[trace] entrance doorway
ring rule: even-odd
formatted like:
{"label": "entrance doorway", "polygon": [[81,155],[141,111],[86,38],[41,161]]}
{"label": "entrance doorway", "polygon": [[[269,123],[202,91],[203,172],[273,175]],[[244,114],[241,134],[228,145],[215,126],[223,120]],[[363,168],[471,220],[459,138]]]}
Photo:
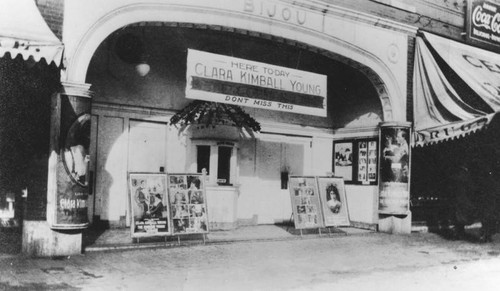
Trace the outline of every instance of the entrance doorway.
{"label": "entrance doorway", "polygon": [[[254,152],[251,148],[245,149],[251,144],[242,144],[242,153],[240,165],[240,178],[241,184],[240,191],[238,212],[240,217],[252,219],[252,223],[263,224],[268,224],[281,223],[289,220],[292,212],[289,191],[286,187],[286,181],[281,180],[289,175],[303,175],[312,173],[311,168],[312,155],[311,144],[312,139],[307,137],[277,136],[264,136],[256,142]],[[253,158],[248,154],[253,152],[255,153],[255,163],[249,163]]]}
{"label": "entrance doorway", "polygon": [[131,120],[129,124],[128,168],[128,172],[164,172],[166,164],[166,152],[167,130],[167,125],[162,123],[157,123]]}

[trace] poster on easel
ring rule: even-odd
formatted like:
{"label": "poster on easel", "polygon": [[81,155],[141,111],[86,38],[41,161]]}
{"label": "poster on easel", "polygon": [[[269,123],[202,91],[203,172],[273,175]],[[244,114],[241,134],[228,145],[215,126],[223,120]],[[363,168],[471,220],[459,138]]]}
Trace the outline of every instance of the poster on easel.
{"label": "poster on easel", "polygon": [[350,226],[344,180],[342,177],[317,177],[318,184],[319,196],[321,200],[323,217],[324,217],[324,226]]}
{"label": "poster on easel", "polygon": [[316,178],[313,176],[290,176],[289,181],[289,188],[293,213],[294,223],[296,229],[320,228],[323,227],[323,223],[320,198],[319,198]]}
{"label": "poster on easel", "polygon": [[170,223],[169,204],[166,183],[166,174],[162,173],[129,173],[128,179],[130,200],[131,226],[131,237],[164,236],[172,234]]}
{"label": "poster on easel", "polygon": [[202,174],[167,174],[168,190],[170,201],[170,207],[172,218],[172,235],[178,235],[204,233],[208,233],[208,219],[206,198],[206,194]]}

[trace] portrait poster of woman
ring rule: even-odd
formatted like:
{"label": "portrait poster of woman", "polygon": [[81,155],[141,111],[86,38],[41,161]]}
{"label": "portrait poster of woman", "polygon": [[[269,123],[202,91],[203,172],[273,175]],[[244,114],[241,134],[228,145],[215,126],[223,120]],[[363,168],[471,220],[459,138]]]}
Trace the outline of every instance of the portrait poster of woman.
{"label": "portrait poster of woman", "polygon": [[177,235],[199,233],[208,233],[208,219],[206,199],[203,177],[201,174],[168,174],[168,190],[171,203],[170,207],[171,209],[173,227],[172,228],[172,234]]}
{"label": "portrait poster of woman", "polygon": [[169,235],[172,233],[170,223],[169,203],[168,198],[167,191],[166,174],[162,173],[129,173],[129,189],[130,199],[131,229],[132,237]]}
{"label": "portrait poster of woman", "polygon": [[324,216],[324,222],[325,226],[348,226],[350,225],[344,181],[342,177],[318,177],[319,196],[321,200],[323,216]]}
{"label": "portrait poster of woman", "polygon": [[323,227],[323,221],[321,211],[321,206],[319,198],[317,185],[315,177],[290,176],[289,183],[289,188],[293,215],[295,228],[297,229],[318,228]]}

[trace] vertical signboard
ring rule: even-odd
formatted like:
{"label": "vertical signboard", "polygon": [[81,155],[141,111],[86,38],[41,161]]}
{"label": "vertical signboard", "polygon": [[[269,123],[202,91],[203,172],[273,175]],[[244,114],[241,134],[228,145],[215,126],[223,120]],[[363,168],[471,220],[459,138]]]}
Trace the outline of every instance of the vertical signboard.
{"label": "vertical signboard", "polygon": [[319,228],[323,226],[323,218],[321,210],[321,204],[316,179],[315,177],[290,176],[289,181],[289,188],[294,219],[294,224],[296,229]]}
{"label": "vertical signboard", "polygon": [[486,48],[496,50],[500,49],[500,4],[493,1],[483,0],[467,0],[466,28],[467,42],[476,45],[483,46]]}
{"label": "vertical signboard", "polygon": [[166,182],[166,174],[162,173],[129,173],[128,182],[130,199],[131,225],[131,231],[132,237],[136,237],[158,235],[167,235],[171,234],[170,217],[168,210],[168,198]]}
{"label": "vertical signboard", "polygon": [[90,113],[91,99],[83,96],[73,96],[62,94],[53,95],[51,119],[51,154],[49,165],[47,219],[52,229],[80,229],[88,226],[88,204],[89,186],[88,171],[90,136]]}
{"label": "vertical signboard", "polygon": [[206,198],[203,177],[201,174],[168,174],[168,182],[172,220],[172,229],[174,235],[201,233],[208,233],[208,219]]}
{"label": "vertical signboard", "polygon": [[379,213],[388,214],[407,214],[409,210],[409,187],[410,165],[410,129],[409,125],[388,124],[381,125],[380,130],[380,172],[379,177],[380,181],[379,186]]}

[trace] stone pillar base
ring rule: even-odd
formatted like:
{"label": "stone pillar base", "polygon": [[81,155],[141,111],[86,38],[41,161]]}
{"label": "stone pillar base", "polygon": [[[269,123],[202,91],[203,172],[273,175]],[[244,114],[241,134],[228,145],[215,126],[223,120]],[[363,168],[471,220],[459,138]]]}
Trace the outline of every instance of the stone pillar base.
{"label": "stone pillar base", "polygon": [[411,223],[412,219],[411,211],[408,211],[407,215],[399,215],[397,216],[393,215],[389,215],[379,214],[378,231],[381,232],[395,234],[411,234]]}
{"label": "stone pillar base", "polygon": [[50,257],[76,255],[81,254],[82,250],[82,231],[68,231],[60,232],[51,229],[46,221],[23,221],[22,248],[22,253],[25,255],[35,257]]}

